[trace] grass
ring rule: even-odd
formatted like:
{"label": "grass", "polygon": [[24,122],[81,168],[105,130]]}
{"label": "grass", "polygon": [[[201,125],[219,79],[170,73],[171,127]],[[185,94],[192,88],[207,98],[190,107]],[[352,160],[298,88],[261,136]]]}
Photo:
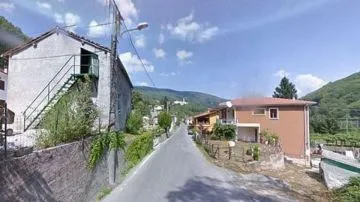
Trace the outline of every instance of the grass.
{"label": "grass", "polygon": [[97,197],[97,201],[100,201],[101,200],[106,196],[111,193],[112,189],[110,188],[102,188],[98,194]]}

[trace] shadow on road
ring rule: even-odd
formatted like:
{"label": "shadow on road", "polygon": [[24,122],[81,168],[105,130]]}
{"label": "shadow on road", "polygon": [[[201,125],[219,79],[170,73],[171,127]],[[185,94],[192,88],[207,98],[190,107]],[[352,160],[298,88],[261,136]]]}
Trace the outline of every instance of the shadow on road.
{"label": "shadow on road", "polygon": [[219,201],[223,202],[238,201],[248,201],[252,200],[259,201],[274,201],[274,200],[265,196],[259,195],[252,191],[243,188],[231,186],[231,183],[208,177],[195,177],[194,179],[190,179],[181,187],[177,190],[168,192],[166,197],[169,202],[177,202],[200,201]]}

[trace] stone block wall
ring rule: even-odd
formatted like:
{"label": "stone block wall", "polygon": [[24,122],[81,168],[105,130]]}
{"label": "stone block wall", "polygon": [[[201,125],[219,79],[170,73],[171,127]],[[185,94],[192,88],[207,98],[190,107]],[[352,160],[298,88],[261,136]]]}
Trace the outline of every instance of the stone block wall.
{"label": "stone block wall", "polygon": [[87,169],[87,162],[89,154],[90,144],[90,140],[88,139],[83,142],[80,141],[51,148],[34,152],[30,154],[21,157],[15,158],[0,162],[0,201],[95,201],[99,191],[107,187],[115,186],[115,184],[110,185],[109,180],[109,165],[114,166],[115,176],[115,183],[118,184],[123,180],[124,176],[121,174],[125,166],[124,155],[122,151],[117,151],[114,156],[110,156],[112,163],[108,164],[109,156],[105,155],[97,167],[92,170]]}

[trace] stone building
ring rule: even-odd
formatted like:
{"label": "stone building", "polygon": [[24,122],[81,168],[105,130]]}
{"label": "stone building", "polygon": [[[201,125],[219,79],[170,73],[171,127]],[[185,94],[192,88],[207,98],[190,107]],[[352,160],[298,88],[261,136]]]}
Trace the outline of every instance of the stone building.
{"label": "stone building", "polygon": [[1,55],[7,60],[7,74],[8,78],[7,97],[8,108],[12,110],[15,114],[15,122],[11,126],[15,131],[22,132],[36,127],[47,109],[51,108],[59,99],[78,79],[82,78],[86,75],[90,78],[93,84],[92,100],[96,104],[100,111],[99,122],[103,128],[110,126],[118,130],[122,129],[125,125],[126,118],[131,110],[131,90],[133,87],[129,77],[119,57],[113,69],[110,64],[111,58],[110,49],[64,29],[57,27]]}

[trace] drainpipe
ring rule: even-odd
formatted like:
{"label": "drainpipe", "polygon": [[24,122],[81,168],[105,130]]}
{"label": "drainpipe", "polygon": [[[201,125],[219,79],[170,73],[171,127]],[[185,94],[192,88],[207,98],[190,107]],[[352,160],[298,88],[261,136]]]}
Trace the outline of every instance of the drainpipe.
{"label": "drainpipe", "polygon": [[304,150],[305,158],[305,164],[306,166],[310,166],[310,148],[309,125],[309,107],[310,106],[306,105],[304,107],[304,144],[305,152]]}

